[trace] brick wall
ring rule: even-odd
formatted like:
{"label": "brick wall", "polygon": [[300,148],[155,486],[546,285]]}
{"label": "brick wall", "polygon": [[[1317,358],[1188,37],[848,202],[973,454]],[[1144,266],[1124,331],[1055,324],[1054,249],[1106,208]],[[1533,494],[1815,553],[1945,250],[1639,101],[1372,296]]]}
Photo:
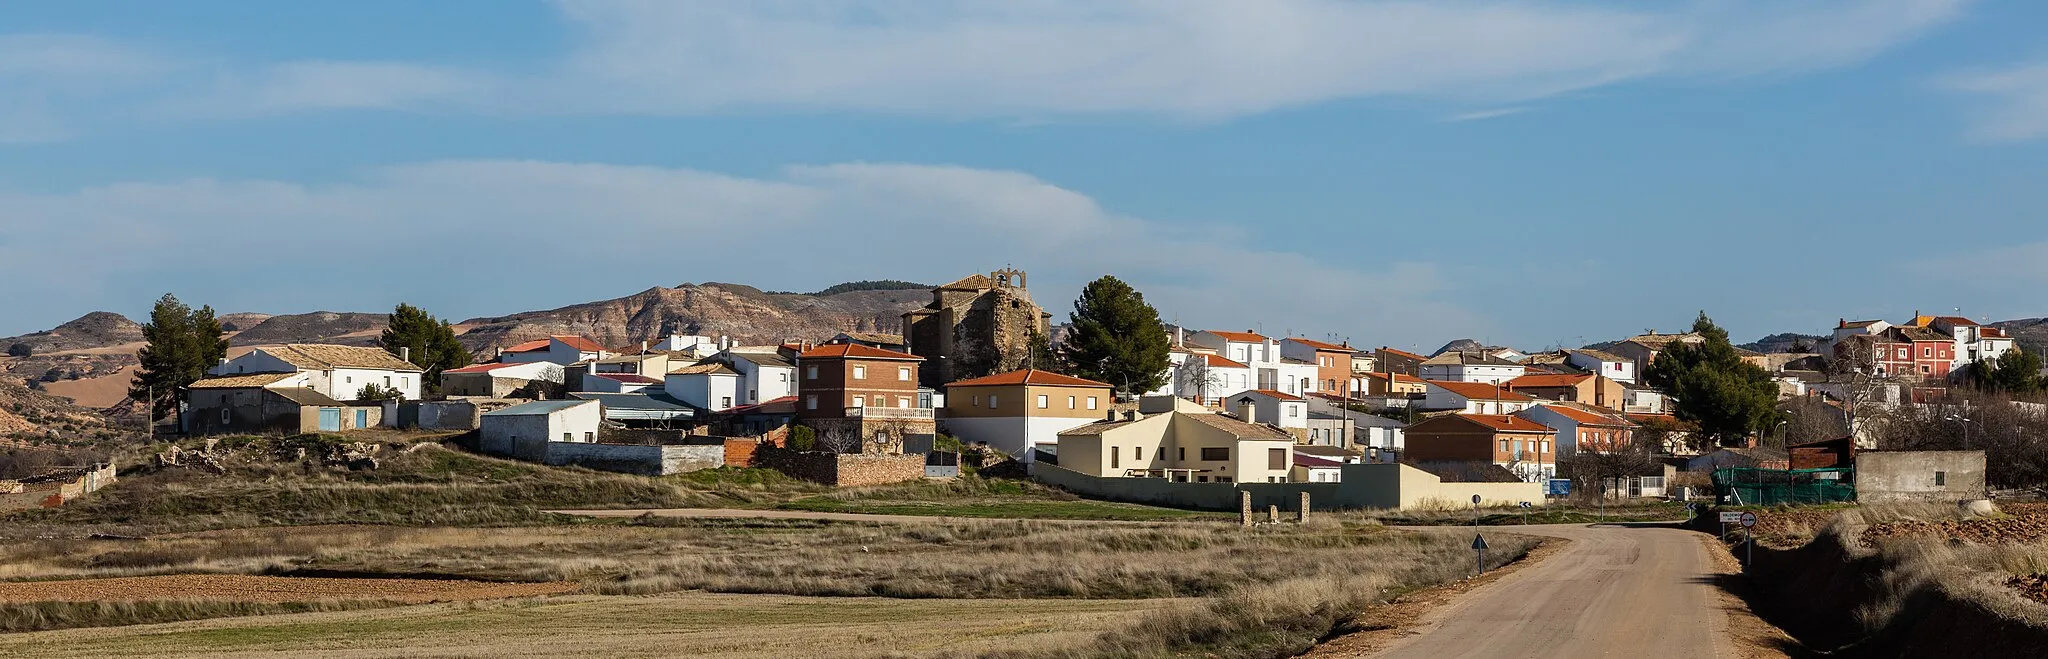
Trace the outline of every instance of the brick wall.
{"label": "brick wall", "polygon": [[924,475],[924,456],[920,454],[841,454],[795,451],[769,445],[756,447],[753,456],[755,465],[776,470],[795,478],[841,487],[884,484],[922,479]]}

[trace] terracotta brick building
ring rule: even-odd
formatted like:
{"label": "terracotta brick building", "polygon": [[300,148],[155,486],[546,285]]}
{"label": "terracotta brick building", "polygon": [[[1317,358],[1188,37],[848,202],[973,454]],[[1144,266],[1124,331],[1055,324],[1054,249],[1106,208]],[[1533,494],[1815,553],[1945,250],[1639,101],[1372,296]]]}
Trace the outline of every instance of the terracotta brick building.
{"label": "terracotta brick building", "polygon": [[[852,343],[820,345],[797,354],[798,392],[797,421],[818,431],[820,441],[829,444],[846,432],[859,436],[863,452],[900,452],[903,439],[909,436],[928,436],[935,433],[932,408],[920,404],[918,371],[923,357]],[[853,452],[846,447],[833,447],[845,452]]]}
{"label": "terracotta brick building", "polygon": [[1424,420],[1405,429],[1405,450],[1401,457],[1404,462],[1463,462],[1493,464],[1508,468],[1527,482],[1555,476],[1555,447],[1552,428],[1515,415],[1448,414]]}

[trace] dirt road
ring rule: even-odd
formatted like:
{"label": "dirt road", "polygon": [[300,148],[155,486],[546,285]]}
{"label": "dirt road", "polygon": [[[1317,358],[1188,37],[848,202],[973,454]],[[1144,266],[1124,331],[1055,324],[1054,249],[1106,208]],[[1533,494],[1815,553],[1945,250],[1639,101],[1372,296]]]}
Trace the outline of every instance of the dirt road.
{"label": "dirt road", "polygon": [[[1474,657],[1759,657],[1779,655],[1768,646],[1775,631],[1756,619],[1714,584],[1714,578],[1731,567],[1716,558],[1703,535],[1673,528],[1561,525],[1553,526],[1501,527],[1497,531],[1557,537],[1572,540],[1558,552],[1493,582],[1478,587],[1423,615],[1410,633],[1365,656],[1438,659]],[[1471,536],[1468,529],[1420,529]]]}

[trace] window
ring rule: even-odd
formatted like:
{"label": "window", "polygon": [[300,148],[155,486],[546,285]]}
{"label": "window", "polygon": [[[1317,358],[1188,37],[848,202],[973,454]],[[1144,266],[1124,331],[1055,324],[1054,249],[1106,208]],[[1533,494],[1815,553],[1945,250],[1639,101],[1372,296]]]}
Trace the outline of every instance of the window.
{"label": "window", "polygon": [[1164,447],[1160,445],[1157,449],[1155,453],[1155,460],[1164,461]]}
{"label": "window", "polygon": [[1068,396],[1066,401],[1066,405],[1067,409],[1071,410],[1076,408],[1076,396]]}
{"label": "window", "polygon": [[1110,467],[1113,469],[1120,468],[1121,451],[1113,447],[1109,447],[1110,459]]}
{"label": "window", "polygon": [[1929,347],[1923,347],[1923,357],[1929,357],[1933,356],[1933,349]]}
{"label": "window", "polygon": [[972,406],[977,407],[981,406],[981,397],[977,394],[972,397]]}
{"label": "window", "polygon": [[864,395],[855,395],[852,399],[852,407],[859,408],[865,407],[866,399]]}
{"label": "window", "polygon": [[1271,448],[1268,452],[1268,470],[1282,470],[1287,468],[1287,455],[1288,449],[1282,448]]}
{"label": "window", "polygon": [[721,397],[721,408],[729,408],[733,406],[732,397],[728,396],[724,397]]}
{"label": "window", "polygon": [[899,381],[908,381],[912,379],[910,367],[898,367],[898,377]]}
{"label": "window", "polygon": [[231,416],[231,410],[228,408],[222,408],[220,412],[220,421],[223,425],[230,423]]}
{"label": "window", "polygon": [[1185,454],[1185,447],[1177,447],[1177,460],[1182,461],[1186,461]]}
{"label": "window", "polygon": [[898,397],[898,408],[907,409],[911,407],[911,402],[909,398],[903,397]]}
{"label": "window", "polygon": [[1093,410],[1097,409],[1097,397],[1091,396],[1087,398],[1086,408],[1089,410]]}
{"label": "window", "polygon": [[1232,482],[1232,478],[1228,476],[1219,476],[1216,478],[1216,482],[1223,483],[1228,483]]}
{"label": "window", "polygon": [[391,377],[387,375],[388,376],[383,376],[384,384],[387,387],[391,386],[392,381]]}
{"label": "window", "polygon": [[988,405],[991,409],[998,407],[998,396],[992,393],[988,398]]}
{"label": "window", "polygon": [[1230,458],[1230,449],[1227,447],[1205,447],[1200,449],[1200,459],[1204,461],[1228,461]]}
{"label": "window", "polygon": [[1049,396],[1041,394],[1036,396],[1035,402],[1038,409],[1049,409]]}
{"label": "window", "polygon": [[1288,416],[1291,418],[1296,418],[1300,416],[1301,409],[1299,406],[1289,405],[1288,408]]}
{"label": "window", "polygon": [[1205,483],[1210,481],[1210,478],[1207,476],[1197,476],[1197,482],[1203,482]]}
{"label": "window", "polygon": [[1502,453],[1506,453],[1509,449],[1509,441],[1504,439],[1499,440],[1499,448]]}
{"label": "window", "polygon": [[1144,451],[1142,446],[1133,446],[1133,454],[1134,460],[1142,461],[1144,458]]}
{"label": "window", "polygon": [[562,441],[567,442],[573,442],[573,432],[564,432],[563,435]]}
{"label": "window", "polygon": [[1946,486],[1946,471],[1935,471],[1935,486]]}
{"label": "window", "polygon": [[818,369],[816,365],[810,365],[806,367],[806,379],[814,380],[818,378]]}
{"label": "window", "polygon": [[806,395],[806,408],[812,410],[817,410],[817,399],[816,395]]}
{"label": "window", "polygon": [[1523,440],[1513,440],[1511,445],[1513,452],[1519,453],[1524,449]]}
{"label": "window", "polygon": [[349,384],[352,384],[353,380],[352,376],[345,376],[344,381]]}
{"label": "window", "polygon": [[854,365],[852,371],[854,379],[865,379],[866,373],[866,369],[864,365]]}

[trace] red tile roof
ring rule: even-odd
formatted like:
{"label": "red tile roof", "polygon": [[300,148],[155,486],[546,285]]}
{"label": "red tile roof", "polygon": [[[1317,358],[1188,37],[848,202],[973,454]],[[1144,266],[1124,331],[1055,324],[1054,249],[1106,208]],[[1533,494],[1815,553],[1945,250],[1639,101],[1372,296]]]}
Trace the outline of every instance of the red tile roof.
{"label": "red tile roof", "polygon": [[1307,400],[1302,397],[1275,390],[1265,389],[1256,389],[1249,393],[1256,393],[1284,401],[1298,401]]}
{"label": "red tile roof", "polygon": [[659,384],[664,381],[647,376],[637,374],[619,373],[595,373],[589,375],[593,377],[597,377],[625,383],[642,384]]}
{"label": "red tile roof", "polygon": [[1292,452],[1292,461],[1294,465],[1308,467],[1340,467],[1345,463],[1339,460],[1306,454],[1299,452]]}
{"label": "red tile roof", "polygon": [[887,359],[921,361],[924,359],[916,355],[888,350],[865,345],[848,343],[849,344],[828,344],[815,347],[798,355],[798,359],[830,359],[839,358],[862,359]]}
{"label": "red tile roof", "polygon": [[1452,416],[1482,425],[1497,431],[1530,432],[1549,432],[1548,427],[1521,417],[1508,415],[1478,415],[1461,413]]}
{"label": "red tile roof", "polygon": [[1107,388],[1111,384],[1034,369],[1025,369],[949,383],[948,387],[999,386],[1032,385]]}
{"label": "red tile roof", "polygon": [[1472,382],[1453,382],[1426,380],[1426,384],[1436,386],[1468,399],[1525,401],[1535,399],[1530,396],[1509,391],[1489,384]]}
{"label": "red tile roof", "polygon": [[1625,427],[1632,424],[1624,420],[1564,405],[1548,405],[1543,408],[1567,418],[1578,424]]}
{"label": "red tile roof", "polygon": [[1510,380],[1507,384],[1510,389],[1530,387],[1571,387],[1594,376],[1590,374],[1538,374],[1536,375],[1527,375]]}
{"label": "red tile roof", "polygon": [[590,339],[581,336],[569,335],[557,335],[549,337],[554,341],[558,341],[580,351],[589,352],[603,352],[604,348]]}
{"label": "red tile roof", "polygon": [[2006,334],[2002,328],[1987,326],[1983,326],[1980,331],[1982,337],[1989,338],[2005,338]]}
{"label": "red tile roof", "polygon": [[1370,378],[1382,380],[1389,380],[1394,383],[1400,383],[1411,384],[1425,382],[1418,377],[1406,374],[1400,373],[1363,372],[1358,374]]}
{"label": "red tile roof", "polygon": [[1335,344],[1304,338],[1294,337],[1286,340],[1305,345],[1318,351],[1333,351],[1350,353],[1356,351],[1356,349],[1346,346]]}
{"label": "red tile roof", "polygon": [[1222,338],[1227,341],[1249,343],[1257,343],[1266,341],[1269,338],[1251,331],[1241,332],[1237,332],[1214,330],[1209,330],[1208,333]]}
{"label": "red tile roof", "polygon": [[551,344],[550,340],[544,339],[531,341],[518,344],[504,349],[504,352],[512,352],[516,353],[525,352],[537,352],[547,350]]}
{"label": "red tile roof", "polygon": [[1251,368],[1247,365],[1218,355],[1203,353],[1208,366],[1214,367],[1237,368]]}

